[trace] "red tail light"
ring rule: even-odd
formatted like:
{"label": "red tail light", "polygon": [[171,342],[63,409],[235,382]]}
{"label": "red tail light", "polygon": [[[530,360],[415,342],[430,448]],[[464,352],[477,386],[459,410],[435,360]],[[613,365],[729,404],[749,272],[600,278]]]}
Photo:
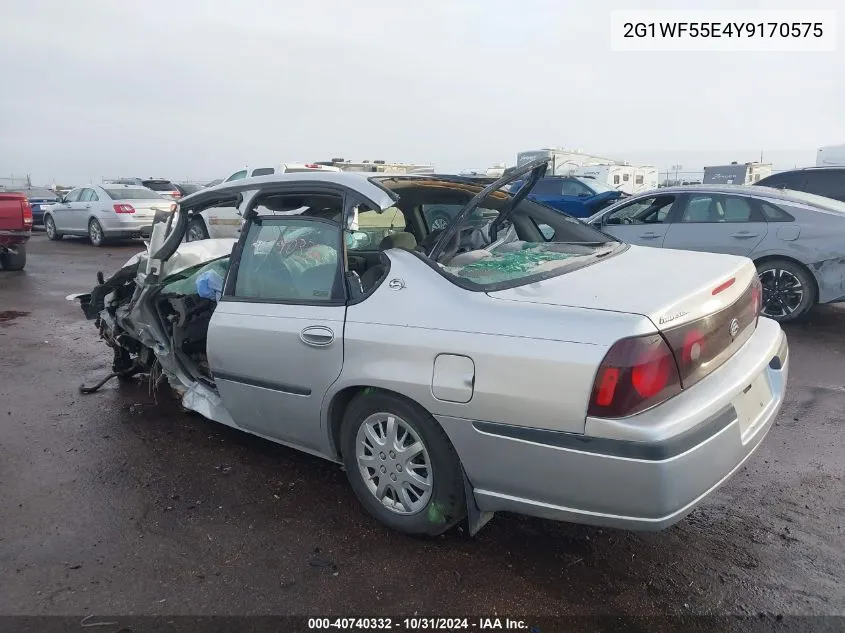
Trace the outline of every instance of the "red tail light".
{"label": "red tail light", "polygon": [[664,331],[663,335],[676,357],[683,387],[686,388],[694,384],[719,367],[751,336],[756,326],[760,303],[760,283],[755,274],[753,281],[740,298],[728,307],[688,324],[681,325]]}
{"label": "red tail light", "polygon": [[26,227],[31,227],[33,223],[32,207],[28,199],[22,200],[21,206],[23,225]]}
{"label": "red tail light", "polygon": [[620,340],[611,347],[600,366],[594,384],[588,414],[595,417],[616,418],[634,414],[656,405],[679,393],[681,385],[678,369],[671,350],[660,333]]}
{"label": "red tail light", "polygon": [[113,207],[114,211],[119,214],[132,214],[136,212],[133,206],[128,204],[114,204]]}
{"label": "red tail light", "polygon": [[755,323],[759,319],[759,315],[762,309],[762,284],[759,278],[756,275],[751,284],[751,293],[753,310],[755,315]]}
{"label": "red tail light", "polygon": [[[661,403],[694,384],[718,368],[734,354],[754,332],[761,306],[762,291],[760,282],[756,275],[741,297],[728,307],[693,322],[665,330],[661,333],[624,339],[613,345],[601,363],[595,379],[587,415],[595,417],[615,418],[629,416]],[[733,285],[734,279],[716,287],[720,293]]]}
{"label": "red tail light", "polygon": [[174,203],[170,205],[170,210],[172,213],[176,211],[178,207],[178,205]]}
{"label": "red tail light", "polygon": [[182,195],[182,193],[178,191],[174,191],[171,195],[175,198],[180,198]]}

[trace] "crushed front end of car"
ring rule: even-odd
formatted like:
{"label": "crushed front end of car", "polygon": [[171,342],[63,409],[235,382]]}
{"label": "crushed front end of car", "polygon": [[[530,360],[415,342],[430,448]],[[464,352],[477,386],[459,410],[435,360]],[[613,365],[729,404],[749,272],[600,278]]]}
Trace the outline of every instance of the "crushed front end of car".
{"label": "crushed front end of car", "polygon": [[234,240],[228,239],[182,242],[188,218],[178,213],[156,218],[146,251],[136,254],[108,279],[98,272],[96,284],[89,293],[67,297],[78,301],[87,319],[94,321],[100,337],[113,351],[112,372],[96,385],[79,387],[84,394],[96,391],[112,378],[128,379],[138,374],[148,374],[153,389],[165,380],[178,395],[183,406],[213,420],[232,425],[231,419],[221,403],[205,358],[205,339],[209,322],[218,298],[209,287],[208,279],[225,277]]}

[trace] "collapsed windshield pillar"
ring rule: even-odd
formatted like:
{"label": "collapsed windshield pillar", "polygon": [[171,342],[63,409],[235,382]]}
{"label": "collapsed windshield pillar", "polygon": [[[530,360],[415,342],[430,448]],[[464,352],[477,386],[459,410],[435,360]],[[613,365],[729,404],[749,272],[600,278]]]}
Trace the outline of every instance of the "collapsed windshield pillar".
{"label": "collapsed windshield pillar", "polygon": [[526,174],[531,174],[526,183],[517,194],[510,205],[506,206],[493,223],[505,221],[512,208],[528,195],[538,180],[545,174],[550,158],[542,158],[530,162],[491,183],[477,194],[462,208],[436,241],[429,254],[430,259],[436,262],[443,254],[446,247],[464,225],[471,214],[490,194],[517,180]]}

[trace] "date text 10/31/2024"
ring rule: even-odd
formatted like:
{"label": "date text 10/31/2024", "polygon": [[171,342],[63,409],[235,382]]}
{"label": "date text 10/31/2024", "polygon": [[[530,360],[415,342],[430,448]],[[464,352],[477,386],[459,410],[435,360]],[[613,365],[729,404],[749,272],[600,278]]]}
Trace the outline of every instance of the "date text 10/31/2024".
{"label": "date text 10/31/2024", "polygon": [[423,630],[446,631],[498,630],[521,630],[530,633],[541,633],[540,629],[521,619],[501,618],[497,617],[487,618],[450,618],[412,617],[408,618],[309,618],[308,623],[308,630],[342,630],[355,631],[378,630],[403,630],[416,631]]}

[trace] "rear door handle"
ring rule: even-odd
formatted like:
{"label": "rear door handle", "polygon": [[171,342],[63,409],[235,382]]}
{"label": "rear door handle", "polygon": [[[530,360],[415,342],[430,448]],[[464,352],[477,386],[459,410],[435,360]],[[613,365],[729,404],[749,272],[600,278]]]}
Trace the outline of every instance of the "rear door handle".
{"label": "rear door handle", "polygon": [[334,339],[334,334],[332,330],[323,326],[310,326],[300,330],[300,339],[307,345],[318,347],[324,347],[330,345]]}
{"label": "rear door handle", "polygon": [[739,233],[735,233],[731,234],[731,237],[738,239],[749,239],[754,237],[758,237],[756,233],[744,232],[737,232]]}
{"label": "rear door handle", "polygon": [[647,232],[640,235],[643,239],[656,239],[662,237],[662,235],[654,232]]}

